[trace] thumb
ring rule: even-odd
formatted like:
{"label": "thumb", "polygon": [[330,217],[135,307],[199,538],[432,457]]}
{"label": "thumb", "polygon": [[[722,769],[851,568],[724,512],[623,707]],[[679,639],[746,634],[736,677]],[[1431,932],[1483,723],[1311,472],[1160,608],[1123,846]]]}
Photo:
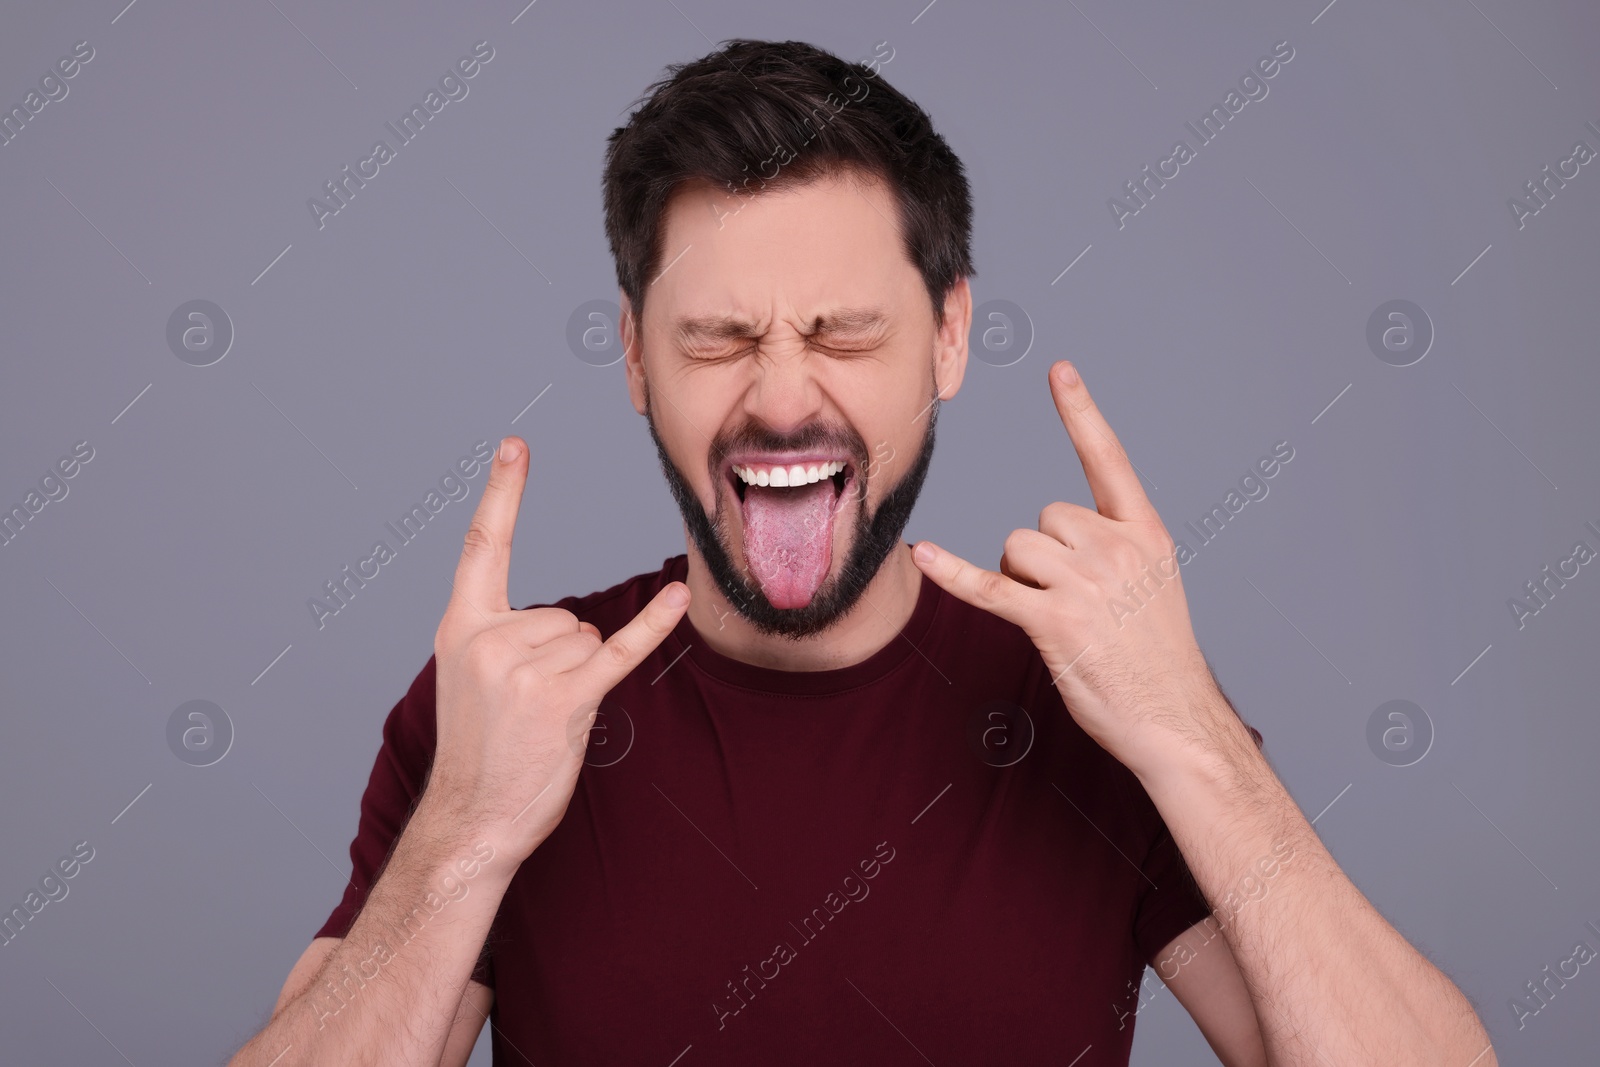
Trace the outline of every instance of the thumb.
{"label": "thumb", "polygon": [[921,571],[947,592],[968,603],[1020,625],[1026,594],[1032,591],[1006,575],[979,567],[929,541],[921,541],[913,549],[913,559]]}
{"label": "thumb", "polygon": [[684,583],[675,581],[668,584],[628,623],[615,633],[598,648],[585,666],[608,691],[620,682],[646,658],[676,626],[686,611],[690,598],[689,589]]}

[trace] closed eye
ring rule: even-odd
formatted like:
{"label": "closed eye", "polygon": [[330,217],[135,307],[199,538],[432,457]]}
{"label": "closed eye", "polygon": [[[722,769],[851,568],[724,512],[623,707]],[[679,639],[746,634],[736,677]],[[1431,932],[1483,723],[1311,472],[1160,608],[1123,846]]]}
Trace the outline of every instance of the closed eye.
{"label": "closed eye", "polygon": [[[737,348],[704,349],[685,349],[685,354],[694,361],[714,363],[731,361],[758,351],[758,345],[745,345]],[[849,358],[869,355],[877,351],[879,346],[875,345],[827,345],[814,341],[810,341],[808,348],[836,358]]]}
{"label": "closed eye", "polygon": [[845,358],[870,354],[876,350],[875,346],[830,346],[813,342],[810,347],[834,356]]}
{"label": "closed eye", "polygon": [[720,362],[731,361],[754,351],[757,346],[747,345],[737,348],[685,348],[684,353],[688,358],[697,362]]}

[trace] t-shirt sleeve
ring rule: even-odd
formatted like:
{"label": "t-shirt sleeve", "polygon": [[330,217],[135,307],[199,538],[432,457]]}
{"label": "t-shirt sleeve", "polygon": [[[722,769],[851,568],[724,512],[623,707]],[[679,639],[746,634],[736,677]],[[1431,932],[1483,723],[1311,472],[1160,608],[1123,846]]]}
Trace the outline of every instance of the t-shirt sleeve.
{"label": "t-shirt sleeve", "polygon": [[[382,731],[382,742],[360,804],[359,826],[349,849],[353,871],[342,898],[314,936],[345,938],[383,869],[423,790],[436,745],[435,697],[436,663],[431,656],[408,690],[387,716]],[[493,976],[486,946],[473,970],[472,979],[492,988]]]}
{"label": "t-shirt sleeve", "polygon": [[[1132,786],[1152,828],[1153,836],[1141,867],[1140,894],[1135,915],[1134,938],[1144,960],[1155,967],[1164,947],[1190,927],[1211,915],[1211,908],[1195,881],[1186,861],[1153,803],[1135,778]],[[1247,723],[1246,727],[1259,749],[1263,741],[1261,733]]]}
{"label": "t-shirt sleeve", "polygon": [[1134,938],[1143,959],[1154,966],[1163,948],[1176,937],[1212,913],[1169,832],[1163,823],[1141,866],[1141,892],[1136,910]]}

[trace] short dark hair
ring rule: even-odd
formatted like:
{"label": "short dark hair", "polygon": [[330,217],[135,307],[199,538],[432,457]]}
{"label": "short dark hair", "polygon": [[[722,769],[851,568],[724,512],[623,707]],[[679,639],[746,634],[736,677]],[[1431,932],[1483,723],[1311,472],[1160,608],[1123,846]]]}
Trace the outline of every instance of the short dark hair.
{"label": "short dark hair", "polygon": [[896,201],[905,252],[922,276],[937,324],[942,325],[944,296],[961,278],[975,275],[970,248],[972,201],[962,165],[923,109],[887,83],[874,64],[847,62],[821,48],[799,41],[772,41],[726,39],[720,48],[692,62],[675,64],[634,103],[643,103],[608,139],[603,184],[605,227],[620,285],[638,315],[643,311],[644,293],[663,260],[662,212],[674,191],[684,181],[703,180],[736,195],[749,195],[848,171],[886,182]]}

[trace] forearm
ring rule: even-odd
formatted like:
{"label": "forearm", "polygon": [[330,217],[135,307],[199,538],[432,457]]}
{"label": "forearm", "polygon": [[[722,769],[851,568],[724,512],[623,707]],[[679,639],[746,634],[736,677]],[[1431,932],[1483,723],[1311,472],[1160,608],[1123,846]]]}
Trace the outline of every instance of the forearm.
{"label": "forearm", "polygon": [[308,985],[276,1013],[270,1023],[234,1056],[229,1067],[286,1067],[319,1063],[438,1065],[457,1009],[512,873],[505,854],[436,813],[425,797],[412,817],[354,924]]}
{"label": "forearm", "polygon": [[1250,990],[1272,1064],[1382,1063],[1488,1067],[1496,1062],[1483,1026],[1461,991],[1390,925],[1340,869],[1232,711],[1219,697],[1197,702],[1194,737],[1146,768],[1134,768],[1206,896]]}

